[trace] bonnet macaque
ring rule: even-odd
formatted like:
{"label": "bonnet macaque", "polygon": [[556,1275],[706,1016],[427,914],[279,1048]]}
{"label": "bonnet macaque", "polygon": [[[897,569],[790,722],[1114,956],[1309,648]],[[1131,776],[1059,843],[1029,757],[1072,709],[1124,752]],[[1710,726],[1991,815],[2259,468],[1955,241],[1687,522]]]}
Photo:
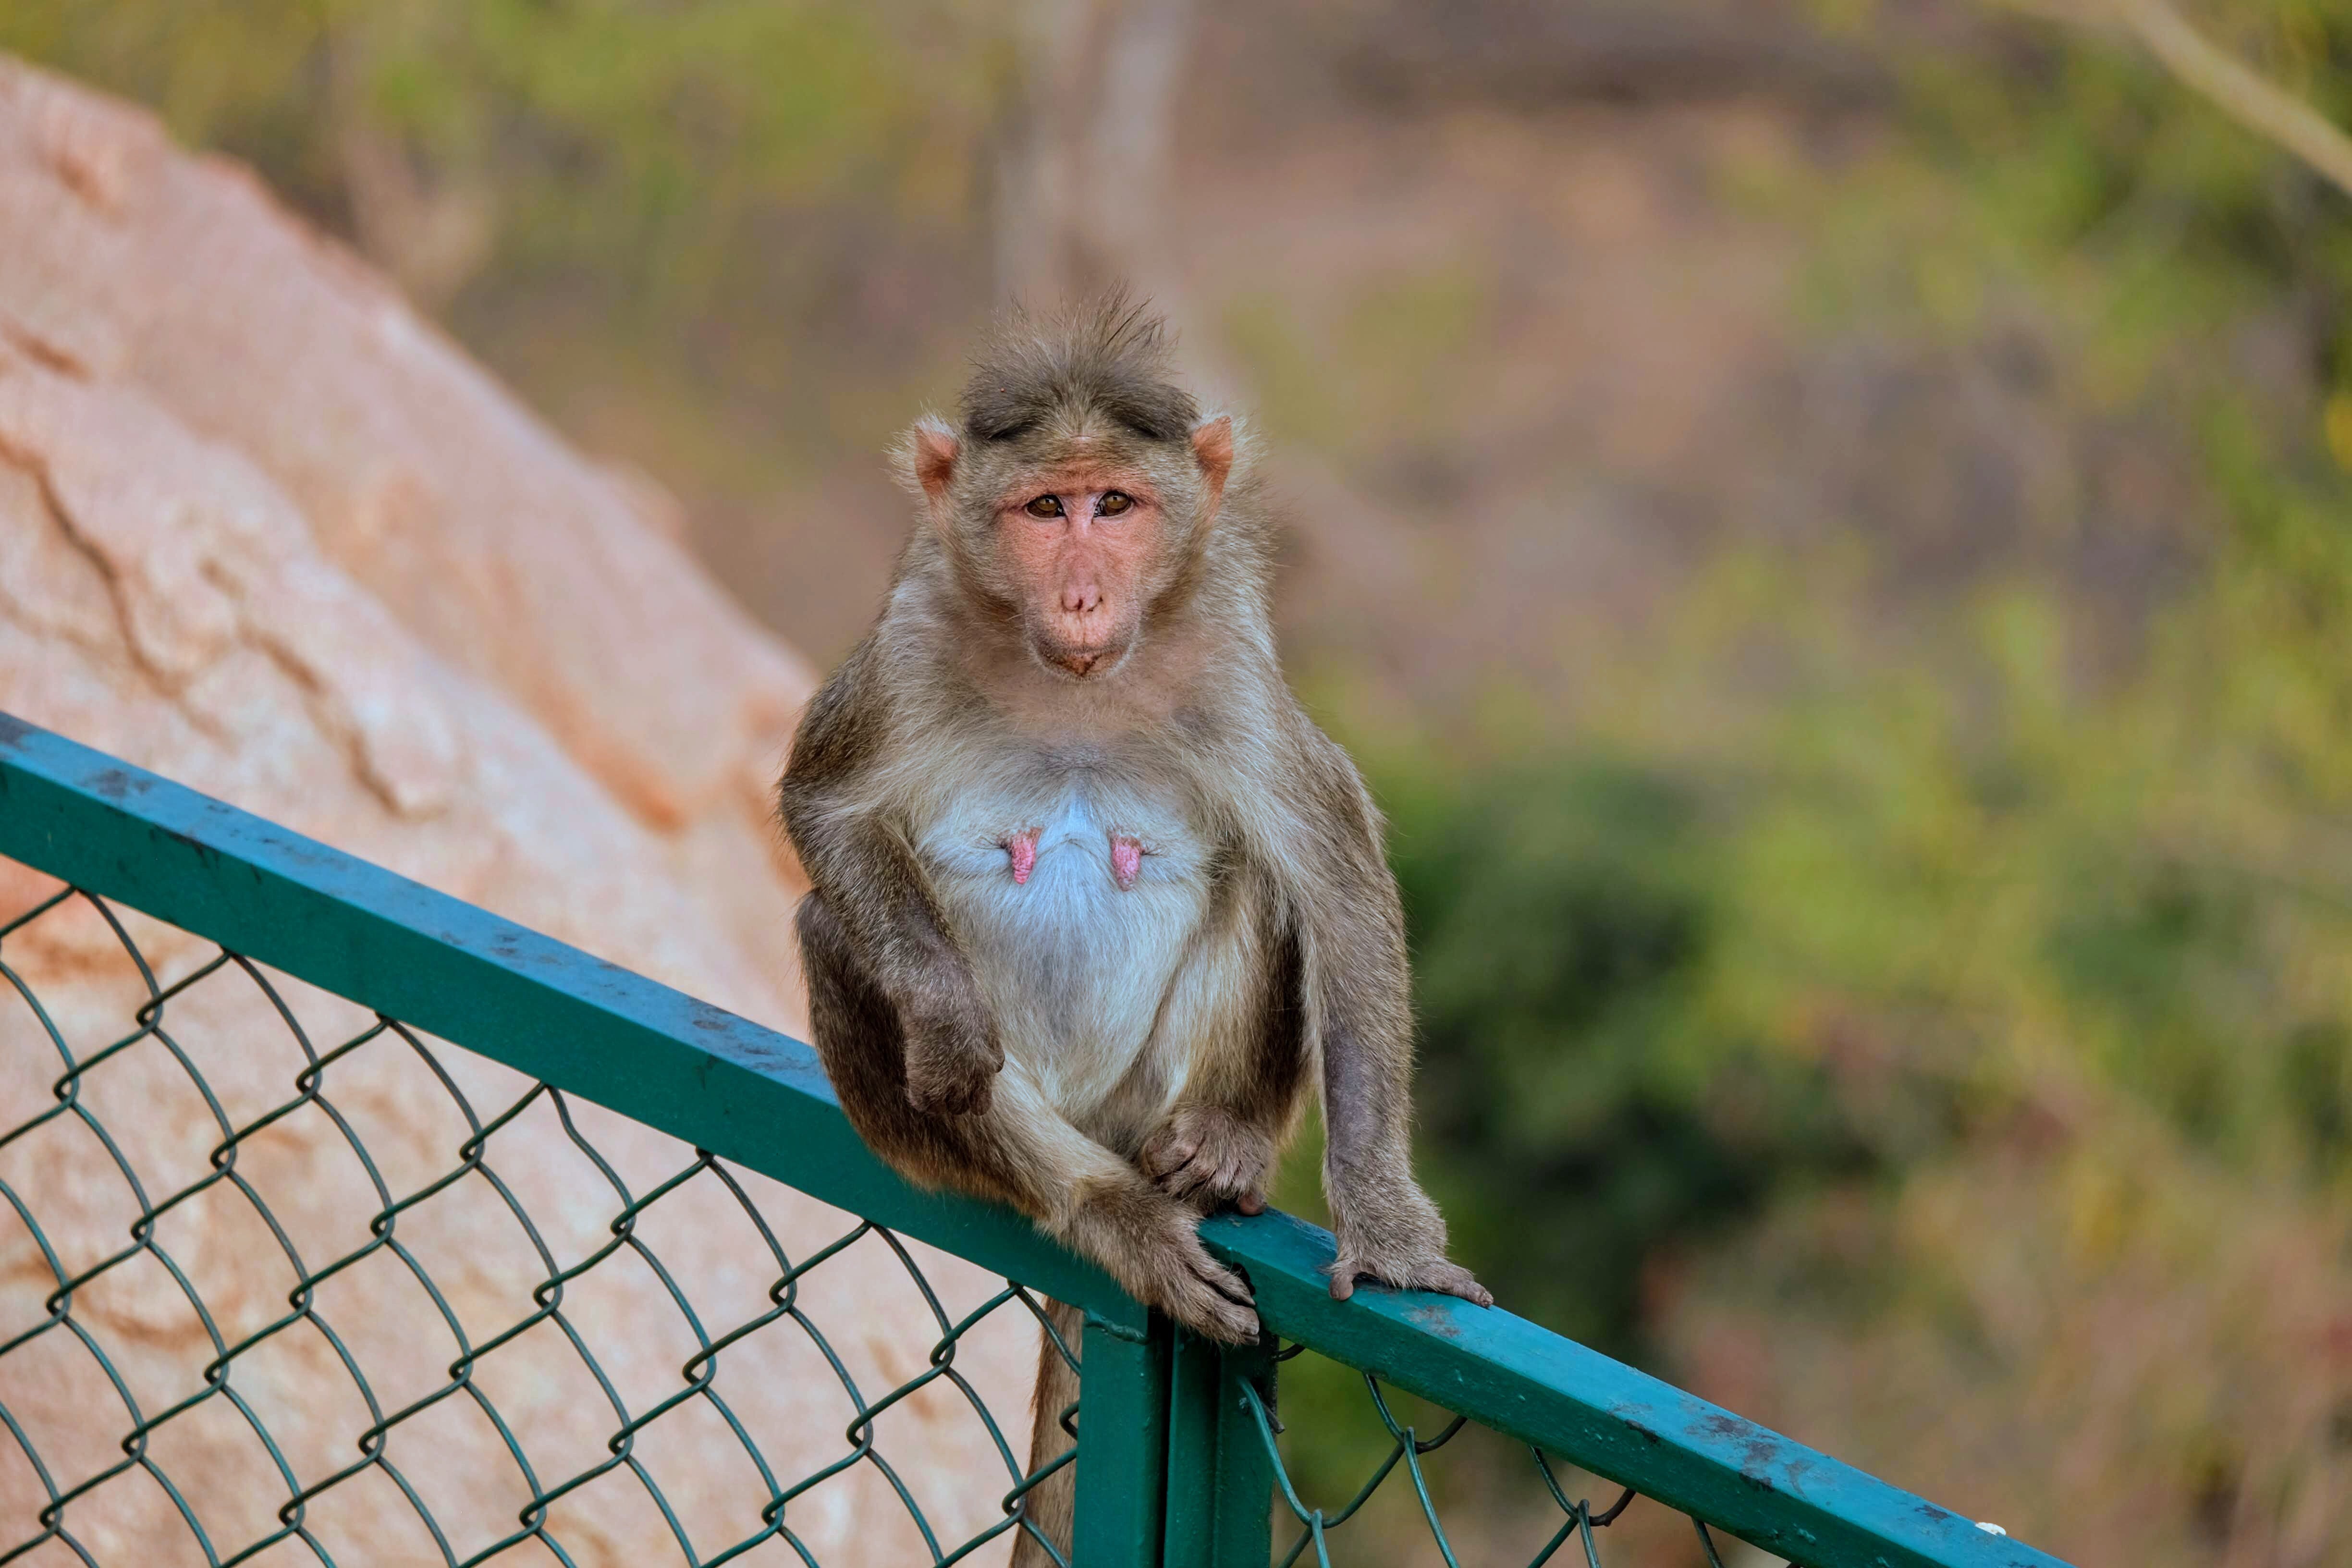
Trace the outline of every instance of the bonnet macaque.
{"label": "bonnet macaque", "polygon": [[[1327,1143],[1323,1178],[1339,1242],[1330,1291],[1346,1298],[1360,1279],[1492,1301],[1446,1254],[1444,1225],[1409,1165],[1411,1019],[1399,893],[1383,855],[1381,822],[1351,762],[1303,712],[1279,670],[1269,608],[1270,536],[1245,436],[1229,416],[1205,416],[1169,377],[1160,322],[1116,299],[1045,323],[1010,321],[981,353],[954,422],[919,421],[896,453],[919,511],[879,620],[810,703],[781,785],[782,819],[814,886],[797,915],[815,1042],[846,1115],[877,1152],[915,1180],[1006,1202],[1181,1324],[1229,1343],[1259,1332],[1248,1285],[1199,1243],[1196,1219],[1224,1204],[1258,1213],[1270,1167],[1313,1089],[1320,1093]],[[1055,1422],[1076,1381],[1048,1343],[1038,1394],[1038,1459],[1060,1451]],[[1034,1492],[1031,1523],[1066,1542],[1068,1487]],[[1052,1308],[1075,1350],[1078,1315]]]}

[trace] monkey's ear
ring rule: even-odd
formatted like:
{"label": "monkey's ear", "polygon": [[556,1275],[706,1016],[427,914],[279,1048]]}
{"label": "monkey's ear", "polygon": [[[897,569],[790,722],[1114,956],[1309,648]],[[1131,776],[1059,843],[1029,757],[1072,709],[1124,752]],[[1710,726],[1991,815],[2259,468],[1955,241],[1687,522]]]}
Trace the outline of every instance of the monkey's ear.
{"label": "monkey's ear", "polygon": [[918,483],[935,510],[940,505],[950,480],[961,448],[959,440],[953,433],[937,422],[928,419],[917,424],[911,433],[911,467]]}
{"label": "monkey's ear", "polygon": [[1191,434],[1191,443],[1202,474],[1205,489],[1202,510],[1203,521],[1215,515],[1234,464],[1235,447],[1233,421],[1229,416],[1221,416],[1197,426]]}

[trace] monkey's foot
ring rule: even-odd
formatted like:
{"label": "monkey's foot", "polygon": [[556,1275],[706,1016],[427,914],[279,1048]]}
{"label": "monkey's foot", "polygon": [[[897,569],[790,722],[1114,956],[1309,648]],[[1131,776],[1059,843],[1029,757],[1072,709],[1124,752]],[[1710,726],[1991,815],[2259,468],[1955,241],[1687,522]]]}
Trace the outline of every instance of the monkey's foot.
{"label": "monkey's foot", "polygon": [[1179,1109],[1168,1122],[1147,1142],[1138,1159],[1140,1169],[1162,1190],[1206,1214],[1229,1202],[1249,1215],[1265,1210],[1264,1182],[1276,1151],[1270,1136],[1218,1106],[1192,1106]]}
{"label": "monkey's foot", "polygon": [[1329,1269],[1329,1291],[1334,1300],[1346,1300],[1352,1296],[1358,1279],[1368,1279],[1394,1289],[1423,1290],[1460,1297],[1484,1308],[1495,1305],[1492,1294],[1467,1269],[1441,1256],[1396,1259],[1371,1259],[1342,1254]]}
{"label": "monkey's foot", "polygon": [[1190,1215],[1173,1209],[1181,1223],[1164,1253],[1155,1292],[1145,1298],[1167,1311],[1171,1317],[1205,1337],[1239,1345],[1255,1342],[1261,1328],[1246,1280],[1214,1259],[1201,1244]]}
{"label": "monkey's foot", "polygon": [[1198,1238],[1196,1217],[1188,1208],[1139,1180],[1095,1191],[1057,1230],[1064,1239],[1103,1264],[1129,1293],[1205,1337],[1234,1344],[1253,1342],[1260,1332],[1248,1282],[1212,1257]]}

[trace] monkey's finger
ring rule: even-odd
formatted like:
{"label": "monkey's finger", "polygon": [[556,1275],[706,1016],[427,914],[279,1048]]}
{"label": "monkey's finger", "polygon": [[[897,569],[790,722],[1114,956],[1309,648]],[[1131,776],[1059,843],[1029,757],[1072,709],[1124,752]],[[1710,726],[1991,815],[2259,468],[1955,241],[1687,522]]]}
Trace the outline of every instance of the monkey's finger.
{"label": "monkey's finger", "polygon": [[1235,1205],[1241,1214],[1253,1216],[1262,1214],[1267,1206],[1267,1201],[1264,1194],[1254,1187],[1240,1195],[1235,1201]]}
{"label": "monkey's finger", "polygon": [[1330,1293],[1335,1300],[1349,1300],[1360,1279],[1368,1279],[1392,1289],[1419,1290],[1452,1295],[1486,1308],[1494,1306],[1494,1297],[1467,1269],[1441,1258],[1401,1269],[1396,1279],[1355,1260],[1340,1259],[1332,1266]]}
{"label": "monkey's finger", "polygon": [[1198,1166],[1188,1161],[1169,1166],[1157,1176],[1157,1184],[1172,1197],[1183,1198],[1199,1182]]}
{"label": "monkey's finger", "polygon": [[1493,1307],[1494,1296],[1465,1268],[1449,1262],[1417,1270],[1413,1284],[1416,1288],[1463,1298],[1481,1307]]}
{"label": "monkey's finger", "polygon": [[1198,1149],[1197,1142],[1188,1140],[1174,1140],[1144,1152],[1143,1162],[1147,1173],[1156,1178],[1164,1178],[1181,1171],[1192,1161]]}
{"label": "monkey's finger", "polygon": [[1172,1196],[1181,1200],[1189,1200],[1213,1185],[1216,1174],[1214,1167],[1202,1161],[1195,1160],[1178,1167],[1160,1178],[1160,1184]]}
{"label": "monkey's finger", "polygon": [[1492,1305],[1492,1297],[1467,1268],[1438,1256],[1413,1263],[1401,1269],[1397,1277],[1389,1281],[1399,1288],[1454,1295],[1484,1306]]}
{"label": "monkey's finger", "polygon": [[908,1100],[917,1110],[929,1114],[940,1114],[958,1117],[979,1114],[988,1110],[992,1099],[992,1079],[978,1077],[962,1082],[908,1084]]}
{"label": "monkey's finger", "polygon": [[1236,1163],[1230,1161],[1220,1165],[1203,1162],[1194,1167],[1198,1196],[1213,1204],[1231,1198],[1242,1186]]}
{"label": "monkey's finger", "polygon": [[1244,1184],[1240,1179],[1243,1159],[1239,1154],[1232,1154],[1217,1166],[1206,1184],[1219,1196],[1229,1196],[1240,1191]]}

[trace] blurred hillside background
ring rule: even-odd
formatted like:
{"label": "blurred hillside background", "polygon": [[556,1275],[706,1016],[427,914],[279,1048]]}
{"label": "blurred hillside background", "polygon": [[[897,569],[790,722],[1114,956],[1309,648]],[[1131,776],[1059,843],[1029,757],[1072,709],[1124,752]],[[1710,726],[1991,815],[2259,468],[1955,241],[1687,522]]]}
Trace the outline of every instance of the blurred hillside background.
{"label": "blurred hillside background", "polygon": [[[0,47],[155,106],[184,142],[251,162],[288,202],[373,259],[575,440],[681,497],[676,526],[751,610],[825,663],[869,620],[907,518],[877,455],[918,406],[951,397],[964,345],[995,302],[1130,278],[1173,313],[1195,378],[1255,414],[1288,511],[1282,612],[1294,679],[1364,761],[1390,813],[1419,954],[1423,1159],[1471,1260],[1508,1305],[2083,1564],[2352,1563],[2352,202],[2175,79],[2095,5],[2021,11],[1975,0],[1051,0],[774,4],[774,0],[8,0]],[[2339,123],[2352,122],[2352,0],[2195,0],[2204,34]],[[1343,1501],[1370,1415],[1307,1379],[1285,1389],[1312,1483]],[[1637,1504],[1610,1544],[1663,1564],[1693,1550]],[[1472,1463],[1443,1484],[1494,1499],[1485,1528],[1510,1535],[1514,1491]],[[1311,1148],[1287,1172],[1282,1201],[1315,1212]]]}

